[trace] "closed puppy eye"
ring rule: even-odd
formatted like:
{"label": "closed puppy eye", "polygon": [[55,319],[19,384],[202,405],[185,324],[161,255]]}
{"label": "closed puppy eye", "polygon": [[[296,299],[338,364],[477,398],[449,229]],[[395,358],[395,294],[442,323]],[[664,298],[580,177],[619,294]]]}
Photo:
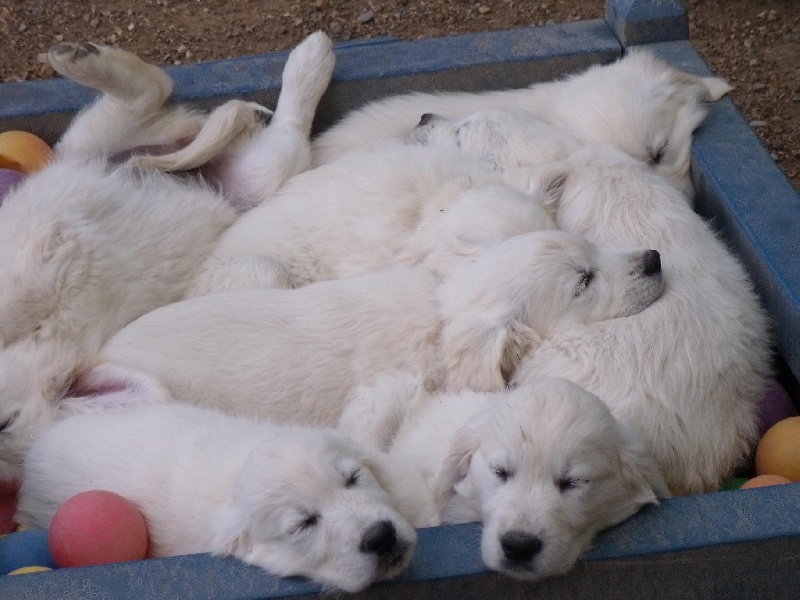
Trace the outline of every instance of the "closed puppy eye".
{"label": "closed puppy eye", "polygon": [[509,469],[504,467],[498,466],[493,466],[492,471],[497,477],[500,481],[504,483],[508,481],[513,476],[513,472]]}
{"label": "closed puppy eye", "polygon": [[0,423],[0,433],[4,432],[8,428],[12,425],[19,415],[19,411],[17,411],[14,413],[4,421]]}
{"label": "closed puppy eye", "polygon": [[560,492],[564,492],[581,487],[587,483],[588,483],[588,480],[579,478],[573,478],[565,477],[563,478],[556,479],[555,484]]}
{"label": "closed puppy eye", "polygon": [[656,165],[660,164],[663,159],[667,144],[666,142],[657,149],[653,151],[651,150],[649,154],[649,158],[648,163],[651,165]]}
{"label": "closed puppy eye", "polygon": [[360,469],[355,469],[349,473],[345,481],[345,487],[348,488],[355,486],[358,482],[360,474]]}
{"label": "closed puppy eye", "polygon": [[292,533],[299,533],[307,530],[317,525],[321,517],[318,513],[313,513],[308,515],[297,524]]}
{"label": "closed puppy eye", "polygon": [[593,271],[584,271],[580,274],[580,278],[577,285],[573,296],[577,298],[579,296],[586,290],[593,280],[595,276]]}

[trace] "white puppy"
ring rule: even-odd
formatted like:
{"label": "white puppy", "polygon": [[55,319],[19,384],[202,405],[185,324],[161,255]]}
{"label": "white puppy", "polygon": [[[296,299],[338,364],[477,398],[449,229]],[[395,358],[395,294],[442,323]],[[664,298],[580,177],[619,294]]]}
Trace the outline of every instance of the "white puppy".
{"label": "white puppy", "polygon": [[26,459],[15,521],[32,528],[47,528],[60,505],[79,492],[98,489],[116,492],[136,504],[146,519],[150,536],[150,553],[156,557],[205,552],[233,556],[281,576],[303,575],[334,589],[356,592],[376,581],[396,575],[411,562],[417,534],[393,506],[393,502],[372,471],[362,451],[342,435],[321,429],[280,427],[173,402],[140,408],[132,412],[78,415],[61,422],[40,435]]}
{"label": "white puppy", "polygon": [[568,132],[581,141],[610,144],[638,160],[652,164],[656,170],[685,192],[690,191],[689,170],[691,134],[707,114],[702,102],[717,100],[731,89],[724,80],[711,77],[696,77],[677,70],[656,59],[646,50],[632,49],[625,57],[610,65],[591,67],[584,72],[559,81],[536,84],[524,89],[477,93],[408,94],[373,102],[347,116],[318,138],[313,144],[315,165],[326,164],[348,152],[362,152],[380,148],[388,142],[404,139],[426,112],[460,118],[482,109],[513,107],[529,110],[544,121]]}
{"label": "white puppy", "polygon": [[167,306],[142,317],[117,334],[102,351],[99,360],[125,368],[109,369],[108,365],[85,373],[80,386],[85,395],[98,396],[131,388],[130,395],[147,394],[163,385],[173,397],[198,404],[267,417],[278,421],[334,425],[352,387],[381,371],[394,368],[424,373],[431,387],[459,390],[466,387],[487,391],[503,389],[523,353],[560,328],[633,314],[655,301],[663,289],[657,252],[603,249],[558,230],[520,235],[490,247],[481,257],[440,282],[425,269],[400,266],[373,274],[314,284],[295,290],[271,290],[214,294]]}
{"label": "white puppy", "polygon": [[748,277],[740,263],[694,211],[685,197],[646,166],[609,147],[588,147],[571,156],[569,173],[557,209],[557,225],[600,244],[636,245],[647,242],[669,258],[664,265],[666,292],[653,307],[629,318],[597,323],[559,332],[524,359],[514,378],[518,383],[545,375],[564,376],[588,389],[606,401],[616,416],[634,425],[651,448],[673,493],[690,493],[716,490],[719,484],[748,453],[756,435],[756,409],[763,395],[771,358],[768,322]]}
{"label": "white puppy", "polygon": [[563,177],[557,173],[549,174],[524,194],[501,183],[483,161],[466,161],[463,155],[445,148],[400,144],[378,152],[358,154],[300,174],[288,181],[273,198],[250,211],[226,232],[202,268],[188,295],[195,296],[213,292],[251,289],[299,287],[315,281],[337,279],[383,268],[396,263],[423,264],[444,274],[476,245],[497,241],[526,232],[555,228],[546,206],[556,200]]}
{"label": "white puppy", "polygon": [[[0,207],[0,366],[0,481],[16,475],[7,465],[18,465],[31,433],[50,421],[57,407],[45,399],[68,394],[73,375],[80,371],[82,356],[93,356],[113,333],[143,314],[180,299],[220,235],[235,219],[236,211],[221,194],[195,177],[178,178],[160,173],[142,173],[129,164],[120,166],[108,158],[141,145],[170,144],[195,134],[203,125],[204,119],[181,108],[164,108],[173,84],[165,72],[120,49],[64,43],[52,47],[47,58],[61,74],[104,92],[97,102],[77,116],[55,148],[54,162],[13,189]],[[287,157],[264,162],[261,177],[278,183],[309,163],[309,135],[314,105],[323,92],[333,66],[331,43],[320,33],[299,46],[287,60],[282,93],[273,122],[256,138],[274,142],[274,146],[260,148],[263,155],[270,149]],[[217,128],[220,117],[244,118],[239,127],[224,126],[244,136],[255,123],[253,106],[236,102],[211,115],[205,125]],[[295,164],[294,157],[305,148],[306,163]],[[247,156],[242,156],[241,168],[247,167]]]}
{"label": "white puppy", "polygon": [[485,394],[470,392],[432,395],[424,390],[421,378],[405,374],[390,374],[379,377],[374,385],[360,387],[341,417],[340,428],[349,436],[384,451],[395,460],[419,471],[428,485],[416,491],[435,500],[443,523],[484,522],[481,545],[484,562],[491,568],[519,578],[536,579],[568,572],[598,532],[627,519],[644,505],[670,496],[656,464],[632,429],[617,421],[599,398],[564,379],[544,378],[501,393]]}

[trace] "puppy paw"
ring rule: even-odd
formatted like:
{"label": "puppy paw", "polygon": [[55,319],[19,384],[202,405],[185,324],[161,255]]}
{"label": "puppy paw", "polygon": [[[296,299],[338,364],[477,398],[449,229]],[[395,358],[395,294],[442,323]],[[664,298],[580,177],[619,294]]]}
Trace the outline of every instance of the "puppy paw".
{"label": "puppy paw", "polygon": [[144,97],[149,105],[160,106],[169,96],[172,90],[172,81],[164,71],[143,61],[133,54],[123,50],[106,46],[100,46],[87,42],[80,43],[62,42],[51,47],[45,55],[46,61],[61,75],[85,86],[96,89],[128,102],[137,102]]}
{"label": "puppy paw", "polygon": [[308,37],[291,52],[283,71],[281,92],[275,117],[286,118],[294,120],[300,130],[310,130],[316,108],[330,81],[335,64],[335,57],[331,40],[322,32],[316,32]]}

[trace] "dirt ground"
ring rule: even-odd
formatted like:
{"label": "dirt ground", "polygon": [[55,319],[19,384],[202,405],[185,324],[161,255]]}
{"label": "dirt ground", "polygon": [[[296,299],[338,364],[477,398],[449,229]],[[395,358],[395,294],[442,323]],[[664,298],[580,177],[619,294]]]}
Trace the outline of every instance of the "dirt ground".
{"label": "dirt ground", "polygon": [[[484,0],[477,2],[458,0],[111,0],[104,2],[35,0],[0,1],[0,83],[54,76],[51,70],[37,62],[37,55],[60,40],[116,44],[160,65],[190,63],[290,48],[311,32],[322,28],[336,41],[388,36],[409,39],[528,26],[602,17],[605,3],[601,0]],[[717,75],[726,77],[736,88],[731,96],[795,187],[800,190],[800,0],[688,0],[692,41]]]}

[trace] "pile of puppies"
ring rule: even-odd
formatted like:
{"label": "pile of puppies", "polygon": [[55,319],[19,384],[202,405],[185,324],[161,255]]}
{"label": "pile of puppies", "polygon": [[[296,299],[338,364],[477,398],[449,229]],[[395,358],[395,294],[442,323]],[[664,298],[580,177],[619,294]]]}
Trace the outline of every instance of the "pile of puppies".
{"label": "pile of puppies", "polygon": [[310,143],[311,121],[334,68],[331,41],[316,32],[290,53],[279,100],[268,126],[261,106],[234,100],[205,115],[165,104],[173,85],[165,73],[122,50],[85,44],[57,44],[46,56],[58,73],[104,93],[77,117],[56,147],[53,164],[14,189],[0,209],[0,479],[21,479],[17,521],[45,529],[61,502],[86,489],[109,489],[135,502],[149,522],[152,556],[208,551],[232,555],[281,575],[304,575],[335,589],[355,591],[401,572],[412,558],[416,527],[482,520],[482,554],[488,566],[515,576],[535,579],[568,571],[597,532],[622,521],[660,497],[715,489],[749,449],[770,359],[766,320],[743,268],[692,209],[689,169],[691,135],[707,113],[704,106],[729,90],[725,81],[680,73],[642,51],[564,80],[504,92],[402,96],[367,105]]}

